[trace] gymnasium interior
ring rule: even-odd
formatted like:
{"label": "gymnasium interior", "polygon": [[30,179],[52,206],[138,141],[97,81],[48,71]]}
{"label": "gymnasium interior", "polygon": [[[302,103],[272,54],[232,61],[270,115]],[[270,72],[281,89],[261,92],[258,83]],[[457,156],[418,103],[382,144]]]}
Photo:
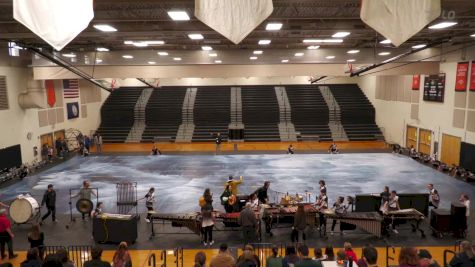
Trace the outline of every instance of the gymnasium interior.
{"label": "gymnasium interior", "polygon": [[[404,266],[475,266],[475,206],[469,204],[475,197],[475,5],[473,0],[73,0],[27,1],[23,0],[0,0],[0,217],[1,266],[60,266],[62,251],[73,266],[97,266],[97,256],[116,267],[129,266],[223,266]],[[38,234],[42,243],[34,245],[30,239]]]}

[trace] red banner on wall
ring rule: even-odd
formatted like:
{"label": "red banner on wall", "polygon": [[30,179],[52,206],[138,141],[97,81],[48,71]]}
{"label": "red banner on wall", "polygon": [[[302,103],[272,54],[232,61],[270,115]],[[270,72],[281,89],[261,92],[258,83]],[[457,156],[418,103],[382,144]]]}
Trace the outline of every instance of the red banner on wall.
{"label": "red banner on wall", "polygon": [[52,80],[46,80],[45,83],[45,85],[47,93],[47,102],[50,107],[52,107],[55,105],[56,101],[55,92],[54,81]]}
{"label": "red banner on wall", "polygon": [[456,79],[455,90],[458,91],[466,91],[467,85],[467,81],[469,65],[469,62],[462,62],[457,64]]}
{"label": "red banner on wall", "polygon": [[420,86],[420,75],[413,75],[412,86],[412,90],[419,90]]}
{"label": "red banner on wall", "polygon": [[470,84],[470,90],[475,91],[475,61],[472,61],[471,66]]}

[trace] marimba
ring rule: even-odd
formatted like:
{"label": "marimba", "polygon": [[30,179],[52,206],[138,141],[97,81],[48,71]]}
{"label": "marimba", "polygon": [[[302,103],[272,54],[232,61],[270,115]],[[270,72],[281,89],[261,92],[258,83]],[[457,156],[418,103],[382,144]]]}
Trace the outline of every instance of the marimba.
{"label": "marimba", "polygon": [[325,210],[323,213],[325,214],[326,218],[328,218],[341,221],[339,223],[344,223],[352,225],[378,237],[379,239],[382,235],[382,229],[383,217],[377,212],[353,212],[341,214],[337,214],[331,210]]}

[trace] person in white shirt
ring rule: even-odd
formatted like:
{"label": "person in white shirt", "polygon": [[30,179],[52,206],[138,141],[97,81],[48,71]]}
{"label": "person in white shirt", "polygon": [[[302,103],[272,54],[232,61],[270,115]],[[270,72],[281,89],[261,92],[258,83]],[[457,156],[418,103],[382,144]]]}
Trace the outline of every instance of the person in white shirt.
{"label": "person in white shirt", "polygon": [[430,201],[429,206],[433,206],[435,209],[439,207],[440,199],[440,197],[438,191],[434,188],[433,184],[429,184],[428,183],[427,188],[429,191],[430,197]]}
{"label": "person in white shirt", "polygon": [[469,196],[466,194],[461,194],[460,199],[459,198],[460,203],[464,205],[466,208],[466,212],[467,226],[467,230],[469,226],[470,208],[470,203]]}
{"label": "person in white shirt", "polygon": [[[399,203],[398,201],[399,197],[397,196],[397,192],[393,190],[391,193],[390,197],[384,208],[384,211],[382,212],[396,211],[400,209]],[[395,222],[394,224],[394,219],[392,219],[391,224],[391,225],[393,232],[397,234],[398,232],[395,227],[396,227]]]}
{"label": "person in white shirt", "polygon": [[250,199],[249,201],[251,204],[251,208],[253,209],[257,209],[259,205],[259,201],[256,194],[254,193],[250,195]]}

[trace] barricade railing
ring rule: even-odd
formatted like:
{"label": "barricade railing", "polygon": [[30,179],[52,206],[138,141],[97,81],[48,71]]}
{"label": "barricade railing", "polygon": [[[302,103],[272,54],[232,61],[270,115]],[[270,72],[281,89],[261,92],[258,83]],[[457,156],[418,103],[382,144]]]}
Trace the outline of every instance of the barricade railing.
{"label": "barricade railing", "polygon": [[47,255],[54,254],[58,253],[56,252],[62,249],[66,251],[67,251],[67,247],[57,245],[59,246],[52,245],[54,246],[50,246],[42,245],[44,246],[39,246],[38,248],[40,255],[40,257],[44,259]]}
{"label": "barricade railing", "polygon": [[78,245],[76,246],[70,246],[68,247],[68,251],[70,256],[70,260],[74,262],[76,267],[83,267],[84,262],[90,260],[91,260],[91,253],[93,246],[87,245]]}
{"label": "barricade railing", "polygon": [[[386,247],[386,267],[392,266],[388,263],[390,263],[390,261],[394,261],[396,257],[395,258],[396,252],[394,246],[387,244]],[[390,256],[390,252],[392,253]]]}
{"label": "barricade railing", "polygon": [[[456,255],[456,252],[451,250],[444,250],[443,255],[443,266],[445,267],[449,267],[449,262],[451,261],[448,261],[448,255],[451,254],[454,256]],[[450,259],[452,259],[451,257]]]}

